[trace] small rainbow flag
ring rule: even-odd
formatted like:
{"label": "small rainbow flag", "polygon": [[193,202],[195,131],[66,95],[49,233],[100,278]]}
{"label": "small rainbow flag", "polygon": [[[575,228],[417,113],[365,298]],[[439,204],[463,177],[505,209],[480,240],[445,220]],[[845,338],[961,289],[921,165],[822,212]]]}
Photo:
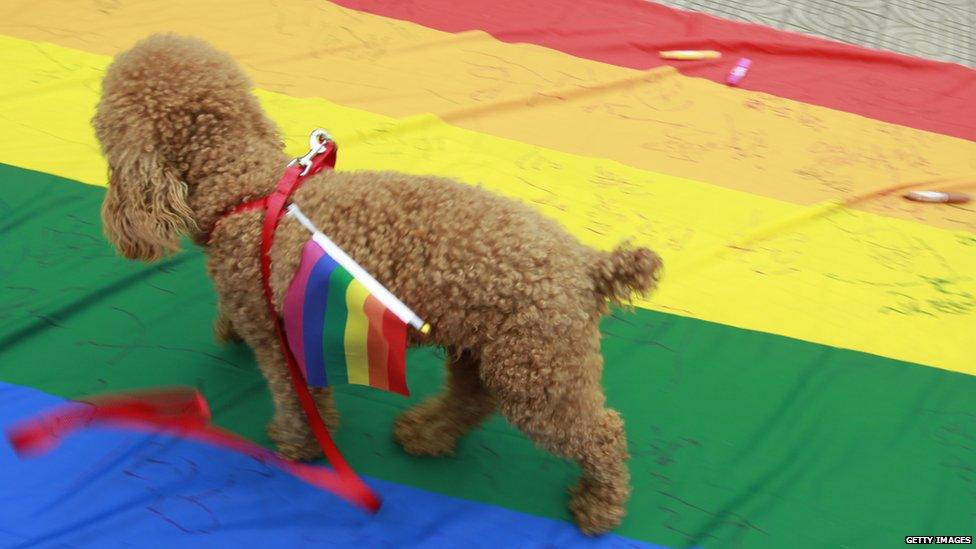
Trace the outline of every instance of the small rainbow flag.
{"label": "small rainbow flag", "polygon": [[345,383],[367,385],[408,396],[405,371],[406,329],[409,324],[427,334],[429,326],[367,273],[306,218],[295,205],[291,205],[288,213],[312,231],[312,238],[304,245],[300,265],[285,295],[282,312],[288,343],[310,386],[321,387]]}

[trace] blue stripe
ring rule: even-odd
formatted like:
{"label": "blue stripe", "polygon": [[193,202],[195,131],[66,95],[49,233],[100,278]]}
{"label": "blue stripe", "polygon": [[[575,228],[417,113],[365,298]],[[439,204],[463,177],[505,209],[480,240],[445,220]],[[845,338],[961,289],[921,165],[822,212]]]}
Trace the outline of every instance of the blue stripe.
{"label": "blue stripe", "polygon": [[328,385],[328,380],[326,376],[322,342],[325,316],[330,278],[332,273],[338,266],[334,259],[325,254],[317,261],[310,274],[304,298],[303,317],[303,335],[307,377],[307,383],[314,387],[324,387]]}
{"label": "blue stripe", "polygon": [[[486,504],[459,499],[385,481],[366,479],[385,501],[381,511],[372,517],[278,470],[231,451],[170,437],[145,435],[107,429],[84,431],[69,437],[51,453],[24,461],[15,456],[4,438],[0,444],[0,547],[25,547],[295,547],[445,547],[656,547],[614,535],[586,538],[569,523],[537,517]],[[0,429],[64,401],[33,389],[0,383]]]}

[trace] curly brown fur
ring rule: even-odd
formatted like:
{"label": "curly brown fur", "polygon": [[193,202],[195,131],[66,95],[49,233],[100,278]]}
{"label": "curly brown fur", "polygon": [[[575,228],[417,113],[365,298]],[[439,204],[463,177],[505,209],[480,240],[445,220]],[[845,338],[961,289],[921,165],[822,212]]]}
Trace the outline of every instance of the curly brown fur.
{"label": "curly brown fur", "polygon": [[[583,473],[571,496],[570,508],[584,533],[604,532],[620,522],[629,493],[626,444],[620,415],[606,407],[600,381],[602,366],[598,320],[607,311],[607,300],[624,301],[634,292],[648,292],[656,282],[662,261],[650,250],[625,246],[608,253],[584,247],[560,226],[523,204],[451,180],[389,172],[324,172],[305,183],[293,198],[306,214],[351,256],[435,328],[426,339],[412,333],[411,344],[436,344],[451,350],[445,393],[405,413],[396,423],[394,435],[408,453],[427,455],[451,454],[459,438],[496,410],[551,454],[577,461]],[[152,36],[119,56],[108,70],[94,124],[111,172],[103,213],[106,234],[124,256],[148,261],[177,250],[181,234],[188,234],[205,249],[221,305],[214,331],[220,339],[243,338],[254,350],[276,406],[267,431],[283,455],[308,460],[318,452],[292,390],[261,290],[259,255],[262,215],[258,212],[237,213],[216,221],[234,206],[272,191],[287,159],[275,127],[250,93],[250,83],[229,57],[198,40],[173,36]],[[279,307],[309,233],[288,217],[277,232],[272,252],[272,288]],[[315,391],[320,410],[332,428],[338,423],[330,389]]]}

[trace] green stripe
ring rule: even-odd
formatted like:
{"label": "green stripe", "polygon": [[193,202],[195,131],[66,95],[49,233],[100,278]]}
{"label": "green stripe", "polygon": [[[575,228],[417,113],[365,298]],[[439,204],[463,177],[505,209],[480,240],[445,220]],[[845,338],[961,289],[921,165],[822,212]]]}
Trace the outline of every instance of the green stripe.
{"label": "green stripe", "polygon": [[[627,422],[634,490],[628,517],[617,533],[670,546],[753,547],[898,546],[908,534],[972,534],[976,518],[976,378],[859,353],[639,309],[635,314],[618,311],[604,322],[605,384],[610,405],[620,410]],[[0,165],[0,379],[69,397],[130,388],[177,384],[196,385],[208,396],[218,424],[268,445],[263,426],[271,413],[270,397],[248,349],[242,346],[217,346],[211,338],[214,297],[199,251],[190,251],[151,268],[118,259],[100,234],[98,209],[103,190]],[[363,387],[340,386],[337,397],[344,420],[336,441],[353,465],[365,474],[545,516],[567,518],[565,489],[577,474],[574,466],[546,455],[496,417],[463,441],[454,458],[416,459],[402,454],[388,435],[396,413],[438,391],[442,378],[441,358],[431,349],[409,353],[410,399]]]}
{"label": "green stripe", "polygon": [[346,296],[350,285],[354,279],[347,270],[338,265],[330,275],[323,332],[323,354],[329,386],[335,386],[348,383],[348,377],[346,357],[345,330],[347,319],[349,313]]}

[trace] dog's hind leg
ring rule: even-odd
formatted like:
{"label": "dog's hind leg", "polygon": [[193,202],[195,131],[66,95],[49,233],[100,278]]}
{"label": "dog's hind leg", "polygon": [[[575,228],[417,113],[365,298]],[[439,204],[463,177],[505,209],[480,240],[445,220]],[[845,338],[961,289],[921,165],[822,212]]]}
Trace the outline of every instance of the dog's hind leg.
{"label": "dog's hind leg", "polygon": [[[617,412],[606,407],[600,380],[602,365],[599,328],[591,324],[560,335],[554,330],[523,330],[510,336],[496,339],[484,352],[482,374],[486,386],[495,397],[500,414],[538,445],[554,455],[576,461],[583,474],[572,491],[569,506],[577,524],[584,533],[595,534],[610,530],[622,520],[630,493],[626,440],[622,421]],[[548,339],[535,337],[539,333],[547,333]]]}
{"label": "dog's hind leg", "polygon": [[396,422],[393,433],[395,438],[409,454],[435,456],[453,454],[459,439],[489,416],[494,409],[494,402],[483,386],[479,374],[479,360],[467,350],[448,359],[446,387],[443,393],[402,414]]}

